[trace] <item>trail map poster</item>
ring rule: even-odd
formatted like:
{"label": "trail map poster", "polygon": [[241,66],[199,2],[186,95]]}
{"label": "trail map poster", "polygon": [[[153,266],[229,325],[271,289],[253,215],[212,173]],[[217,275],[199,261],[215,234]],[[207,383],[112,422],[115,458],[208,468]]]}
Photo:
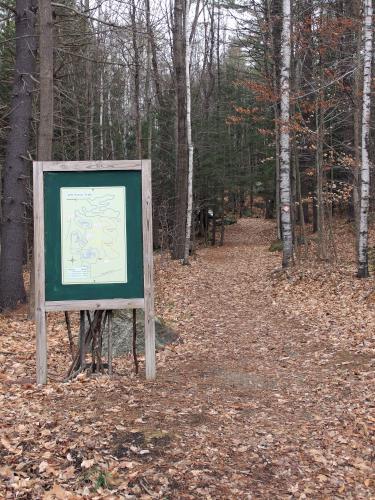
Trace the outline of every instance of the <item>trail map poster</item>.
{"label": "trail map poster", "polygon": [[61,235],[61,257],[62,285],[81,284],[100,284],[127,283],[126,213],[126,188],[122,186],[103,186],[99,187],[60,187]]}

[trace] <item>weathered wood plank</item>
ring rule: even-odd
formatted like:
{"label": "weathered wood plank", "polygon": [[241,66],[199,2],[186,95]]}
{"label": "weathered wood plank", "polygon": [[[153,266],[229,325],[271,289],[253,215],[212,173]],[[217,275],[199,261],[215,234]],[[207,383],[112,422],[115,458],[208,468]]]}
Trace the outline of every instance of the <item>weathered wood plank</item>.
{"label": "weathered wood plank", "polygon": [[144,298],[136,298],[134,299],[109,299],[87,300],[56,301],[47,301],[45,304],[45,310],[49,312],[52,311],[62,311],[99,310],[122,309],[139,309],[144,308]]}
{"label": "weathered wood plank", "polygon": [[155,346],[155,332],[154,309],[153,272],[152,214],[152,199],[151,176],[151,162],[148,160],[143,160],[142,165],[142,214],[143,236],[144,281],[144,300],[145,322],[145,347],[146,379],[154,379],[156,375]]}
{"label": "weathered wood plank", "polygon": [[124,160],[115,161],[109,160],[111,161],[79,161],[43,162],[43,171],[86,171],[109,170],[142,170],[142,165],[141,160],[126,161]]}
{"label": "weathered wood plank", "polygon": [[43,173],[43,168],[41,162],[35,162],[33,166],[33,196],[34,218],[34,243],[35,303],[36,339],[36,376],[38,385],[47,383],[47,332],[45,304],[45,273],[44,250],[44,196]]}

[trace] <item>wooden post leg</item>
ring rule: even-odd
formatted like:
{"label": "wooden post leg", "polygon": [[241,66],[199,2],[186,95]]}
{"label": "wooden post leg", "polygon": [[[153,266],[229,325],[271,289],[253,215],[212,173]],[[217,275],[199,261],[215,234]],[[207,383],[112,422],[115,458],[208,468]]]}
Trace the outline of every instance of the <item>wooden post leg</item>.
{"label": "wooden post leg", "polygon": [[35,304],[36,308],[35,313],[36,335],[36,374],[37,384],[47,384],[47,334],[45,304],[45,276],[44,253],[44,235],[43,182],[43,167],[42,163],[34,163],[33,168],[34,222],[34,270]]}
{"label": "wooden post leg", "polygon": [[46,314],[44,308],[37,307],[36,310],[36,367],[37,368],[36,373],[37,384],[47,384],[47,335]]}
{"label": "wooden post leg", "polygon": [[135,369],[135,374],[138,374],[139,369],[137,353],[137,310],[133,308],[133,334],[132,345],[133,357]]}
{"label": "wooden post leg", "polygon": [[83,370],[87,367],[85,366],[86,360],[86,355],[85,334],[85,311],[81,309],[80,314],[80,323],[79,338],[80,360],[80,365],[82,370]]}
{"label": "wooden post leg", "polygon": [[155,326],[154,317],[152,311],[147,303],[149,301],[145,301],[145,351],[146,373],[146,379],[150,380],[155,379],[156,375],[155,347]]}
{"label": "wooden post leg", "polygon": [[143,208],[142,212],[143,224],[143,249],[144,271],[144,297],[145,327],[145,350],[146,372],[146,379],[154,379],[156,375],[155,346],[154,300],[153,283],[153,262],[152,221],[152,204],[151,181],[151,162],[146,160],[142,165],[142,188]]}
{"label": "wooden post leg", "polygon": [[110,309],[110,311],[108,311],[108,373],[111,377],[113,372],[112,367],[112,361],[113,355],[112,348],[113,350],[112,339],[112,319],[113,313]]}

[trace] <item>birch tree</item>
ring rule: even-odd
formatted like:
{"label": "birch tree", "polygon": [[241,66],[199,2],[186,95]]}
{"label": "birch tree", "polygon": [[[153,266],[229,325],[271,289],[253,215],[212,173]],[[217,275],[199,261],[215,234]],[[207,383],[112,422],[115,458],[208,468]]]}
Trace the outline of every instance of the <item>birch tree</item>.
{"label": "birch tree", "polygon": [[291,193],[290,170],[290,133],[289,135],[290,81],[291,49],[291,11],[290,0],[283,0],[283,24],[281,40],[281,74],[280,83],[281,105],[281,112],[280,116],[281,120],[280,139],[280,194],[281,224],[283,248],[283,254],[282,263],[283,267],[288,267],[291,261],[293,252],[291,210]]}
{"label": "birch tree", "polygon": [[369,145],[370,123],[371,99],[371,76],[372,54],[372,15],[373,11],[372,4],[372,0],[363,0],[364,19],[363,36],[364,49],[363,92],[362,129],[361,144],[361,173],[360,206],[359,240],[358,249],[358,277],[363,278],[368,277],[368,221],[369,201],[370,179]]}
{"label": "birch tree", "polygon": [[185,63],[186,71],[186,120],[187,136],[188,158],[188,182],[187,205],[186,236],[185,240],[184,263],[188,263],[191,236],[192,222],[193,194],[193,162],[194,148],[192,140],[191,111],[191,81],[190,74],[191,52],[191,46],[199,14],[200,0],[196,0],[196,7],[194,20],[190,29],[189,17],[190,7],[190,0],[187,0],[186,5],[185,25],[186,59]]}

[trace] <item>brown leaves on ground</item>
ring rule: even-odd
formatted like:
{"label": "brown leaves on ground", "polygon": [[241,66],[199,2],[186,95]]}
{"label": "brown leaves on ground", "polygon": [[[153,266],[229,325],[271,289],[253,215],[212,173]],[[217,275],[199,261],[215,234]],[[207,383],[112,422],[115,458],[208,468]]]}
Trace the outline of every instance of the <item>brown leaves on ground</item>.
{"label": "brown leaves on ground", "polygon": [[201,249],[189,267],[157,258],[157,313],[180,333],[182,341],[158,353],[158,379],[152,382],[133,376],[131,358],[116,360],[114,378],[81,376],[71,383],[61,383],[69,361],[69,352],[63,315],[56,314],[49,317],[49,369],[52,381],[46,388],[34,386],[35,357],[33,324],[26,320],[25,310],[0,317],[0,413],[0,497],[29,499],[132,498],[208,498],[283,498],[369,499],[375,496],[374,459],[375,406],[374,401],[374,297],[372,280],[355,279],[347,227],[340,225],[337,230],[339,264],[321,264],[311,258],[287,273],[274,272],[281,256],[267,251],[275,233],[272,223],[248,218],[229,228],[225,247]]}

